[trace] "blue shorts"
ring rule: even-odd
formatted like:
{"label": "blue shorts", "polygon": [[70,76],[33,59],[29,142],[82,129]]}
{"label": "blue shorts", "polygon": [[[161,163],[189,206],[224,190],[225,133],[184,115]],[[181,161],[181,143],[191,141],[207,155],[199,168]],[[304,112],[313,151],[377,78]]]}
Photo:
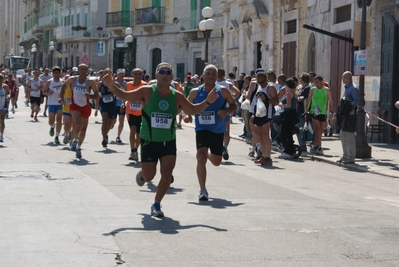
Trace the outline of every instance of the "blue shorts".
{"label": "blue shorts", "polygon": [[108,105],[106,104],[100,104],[100,109],[101,113],[108,113],[108,118],[113,119],[117,118],[116,117],[116,112],[115,105],[113,104]]}
{"label": "blue shorts", "polygon": [[71,113],[63,112],[63,116],[67,116],[71,117]]}
{"label": "blue shorts", "polygon": [[51,113],[56,113],[61,110],[62,110],[62,105],[49,105],[48,108],[48,112]]}

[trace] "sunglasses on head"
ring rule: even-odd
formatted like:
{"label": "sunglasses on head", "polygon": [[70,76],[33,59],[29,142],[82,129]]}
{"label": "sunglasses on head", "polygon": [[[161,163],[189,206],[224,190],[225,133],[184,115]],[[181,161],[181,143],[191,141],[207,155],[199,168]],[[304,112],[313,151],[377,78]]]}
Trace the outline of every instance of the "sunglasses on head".
{"label": "sunglasses on head", "polygon": [[164,75],[170,75],[173,73],[169,70],[159,70],[158,73]]}

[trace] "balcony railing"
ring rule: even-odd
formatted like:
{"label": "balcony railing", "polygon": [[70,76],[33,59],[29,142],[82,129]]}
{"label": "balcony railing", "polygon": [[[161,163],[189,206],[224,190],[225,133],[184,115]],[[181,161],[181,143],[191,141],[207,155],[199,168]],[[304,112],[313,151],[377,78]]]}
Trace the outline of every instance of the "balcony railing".
{"label": "balcony railing", "polygon": [[85,30],[72,31],[74,32],[72,33],[74,38],[96,38],[94,39],[102,38],[106,38],[108,35],[106,31],[107,30],[99,30],[98,27],[90,27]]}
{"label": "balcony railing", "polygon": [[59,39],[70,37],[74,36],[73,35],[71,26],[69,25],[67,26],[57,27],[56,30],[56,38]]}
{"label": "balcony railing", "polygon": [[154,24],[164,24],[165,22],[165,7],[147,7],[149,8],[136,9],[135,14],[135,25]]}
{"label": "balcony railing", "polygon": [[42,17],[43,18],[39,18],[39,27],[54,27],[58,26],[58,18],[56,14],[54,14],[54,15]]}
{"label": "balcony railing", "polygon": [[134,12],[130,11],[120,11],[116,12],[107,12],[106,15],[106,26],[107,28],[118,27],[133,27],[134,23]]}

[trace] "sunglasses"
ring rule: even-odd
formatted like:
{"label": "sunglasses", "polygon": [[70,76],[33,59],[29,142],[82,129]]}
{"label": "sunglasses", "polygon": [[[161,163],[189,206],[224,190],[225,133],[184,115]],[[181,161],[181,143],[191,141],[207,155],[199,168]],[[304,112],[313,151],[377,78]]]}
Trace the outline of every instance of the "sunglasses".
{"label": "sunglasses", "polygon": [[158,73],[164,75],[170,75],[173,73],[169,70],[159,70]]}

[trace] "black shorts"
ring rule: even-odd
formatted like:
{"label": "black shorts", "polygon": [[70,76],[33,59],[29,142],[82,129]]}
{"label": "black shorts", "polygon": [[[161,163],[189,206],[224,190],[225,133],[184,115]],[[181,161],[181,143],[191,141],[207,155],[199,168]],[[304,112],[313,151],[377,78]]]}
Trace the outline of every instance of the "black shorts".
{"label": "black shorts", "polygon": [[34,97],[30,96],[30,104],[34,104],[39,105],[41,104],[41,98],[39,97]]}
{"label": "black shorts", "polygon": [[197,149],[204,147],[210,148],[211,153],[218,156],[221,156],[223,151],[223,139],[224,133],[214,133],[208,130],[198,130],[200,131],[196,131],[196,143]]}
{"label": "black shorts", "polygon": [[321,122],[325,122],[326,121],[326,117],[328,116],[321,114],[322,115],[317,115],[317,117],[314,113],[312,118]]}
{"label": "black shorts", "polygon": [[100,104],[100,109],[101,113],[108,113],[108,117],[111,119],[115,119],[116,117],[116,112],[115,105],[104,104]]}
{"label": "black shorts", "polygon": [[266,116],[262,117],[258,117],[254,116],[253,125],[254,123],[254,125],[259,127],[264,125],[271,121],[273,119],[271,119]]}
{"label": "black shorts", "polygon": [[176,140],[174,140],[163,142],[157,142],[149,141],[142,139],[141,140],[141,162],[156,162],[161,158],[165,156],[174,155],[175,157],[177,153]]}
{"label": "black shorts", "polygon": [[142,116],[136,116],[131,114],[127,114],[128,116],[128,123],[130,127],[131,127],[135,126],[136,128],[136,132],[139,133],[140,133],[141,122],[142,120]]}
{"label": "black shorts", "polygon": [[121,106],[116,106],[116,115],[120,115],[123,116],[127,113],[125,113],[125,109],[122,109],[121,111]]}

